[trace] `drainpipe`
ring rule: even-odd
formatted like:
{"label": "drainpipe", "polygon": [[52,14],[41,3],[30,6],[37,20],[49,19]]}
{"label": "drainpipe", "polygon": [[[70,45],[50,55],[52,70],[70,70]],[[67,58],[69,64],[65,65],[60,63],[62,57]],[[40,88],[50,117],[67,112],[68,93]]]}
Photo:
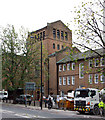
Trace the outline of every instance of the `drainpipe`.
{"label": "drainpipe", "polygon": [[59,95],[59,85],[58,87],[59,79],[58,81],[59,77],[58,71],[59,69],[58,68],[58,64],[56,64],[57,66],[57,95]]}

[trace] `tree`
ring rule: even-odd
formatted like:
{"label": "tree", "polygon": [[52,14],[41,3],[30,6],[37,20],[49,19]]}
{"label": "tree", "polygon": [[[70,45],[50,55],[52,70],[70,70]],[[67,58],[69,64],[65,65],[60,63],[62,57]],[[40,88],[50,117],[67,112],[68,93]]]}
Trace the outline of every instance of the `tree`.
{"label": "tree", "polygon": [[81,6],[78,7],[80,8],[75,7],[75,12],[76,18],[75,16],[74,21],[77,27],[78,27],[75,31],[76,36],[77,34],[77,41],[74,41],[74,44],[77,45],[82,48],[86,50],[87,49],[92,51],[96,53],[97,53],[98,56],[102,56],[97,52],[94,50],[97,48],[101,48],[99,47],[103,48],[104,51],[105,49],[105,28],[104,30],[105,26],[105,22],[104,24],[105,18],[104,14],[105,10],[105,5],[103,4],[103,0],[98,0],[94,2],[88,1],[90,2],[82,2]]}
{"label": "tree", "polygon": [[[36,82],[36,84],[39,84],[40,82],[40,48],[40,44],[38,41],[37,43],[34,41],[28,38],[27,39],[28,33],[22,26],[19,32],[17,33],[14,26],[12,25],[8,25],[5,29],[4,27],[1,33],[0,38],[2,41],[2,76],[3,80],[2,82],[4,90],[5,88],[8,90],[14,90],[20,87],[23,88],[24,88],[25,82]],[[47,54],[43,46],[43,62],[46,60],[47,56]],[[44,72],[44,67],[43,70]],[[33,44],[34,43],[36,44]]]}

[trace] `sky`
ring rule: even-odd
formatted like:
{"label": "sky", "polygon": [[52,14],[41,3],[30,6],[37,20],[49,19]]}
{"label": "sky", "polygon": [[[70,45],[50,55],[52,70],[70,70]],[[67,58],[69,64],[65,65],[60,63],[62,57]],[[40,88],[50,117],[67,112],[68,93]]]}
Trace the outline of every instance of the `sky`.
{"label": "sky", "polygon": [[[74,6],[78,5],[82,0],[0,0],[0,26],[4,27],[8,24],[14,25],[16,29],[18,29],[22,26],[26,28],[31,32],[44,27],[49,23],[59,20],[60,20],[65,23],[65,24],[70,23],[71,20],[73,20],[73,15],[70,11],[74,9]],[[73,29],[73,24],[69,26],[72,27],[69,29]]]}

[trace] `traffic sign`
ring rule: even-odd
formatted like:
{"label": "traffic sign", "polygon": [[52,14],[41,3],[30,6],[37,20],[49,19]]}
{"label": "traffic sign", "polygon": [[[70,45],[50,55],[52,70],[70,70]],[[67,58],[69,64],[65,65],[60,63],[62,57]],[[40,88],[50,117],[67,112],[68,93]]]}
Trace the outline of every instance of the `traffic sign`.
{"label": "traffic sign", "polygon": [[35,82],[26,82],[25,89],[28,90],[35,90]]}

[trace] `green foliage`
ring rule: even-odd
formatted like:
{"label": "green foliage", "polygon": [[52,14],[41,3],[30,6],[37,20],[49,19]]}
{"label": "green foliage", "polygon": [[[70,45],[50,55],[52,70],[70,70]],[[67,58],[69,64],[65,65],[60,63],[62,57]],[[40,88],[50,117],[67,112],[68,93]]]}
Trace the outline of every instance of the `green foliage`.
{"label": "green foliage", "polygon": [[77,41],[75,38],[74,44],[79,47],[83,49],[83,48],[87,48],[86,49],[94,51],[94,49],[99,48],[97,47],[105,48],[105,42],[103,38],[103,34],[105,33],[105,29],[104,31],[103,26],[105,26],[104,22],[103,24],[103,19],[104,17],[103,12],[105,11],[105,7],[103,7],[103,0],[97,0],[95,1],[91,1],[85,2],[85,1],[80,4],[79,6],[75,6],[74,9],[74,16],[75,16],[74,20],[75,28],[76,28],[74,33],[75,33],[76,37],[77,35]]}
{"label": "green foliage", "polygon": [[[20,87],[23,88],[24,88],[25,82],[27,82],[31,81],[36,82],[36,84],[40,82],[40,64],[41,64],[40,60],[41,56],[40,47],[40,43],[35,41],[30,40],[29,37],[27,40],[28,33],[22,26],[18,34],[16,31],[13,25],[8,25],[7,27],[2,29],[2,34],[1,32],[0,38],[2,41],[2,54],[3,52],[2,59],[2,77],[3,81],[2,83],[4,90],[5,88],[9,90],[14,90]],[[46,59],[47,57],[47,53],[45,50],[43,45],[43,63]],[[43,67],[43,71],[47,71],[45,70],[44,69],[44,65]]]}

